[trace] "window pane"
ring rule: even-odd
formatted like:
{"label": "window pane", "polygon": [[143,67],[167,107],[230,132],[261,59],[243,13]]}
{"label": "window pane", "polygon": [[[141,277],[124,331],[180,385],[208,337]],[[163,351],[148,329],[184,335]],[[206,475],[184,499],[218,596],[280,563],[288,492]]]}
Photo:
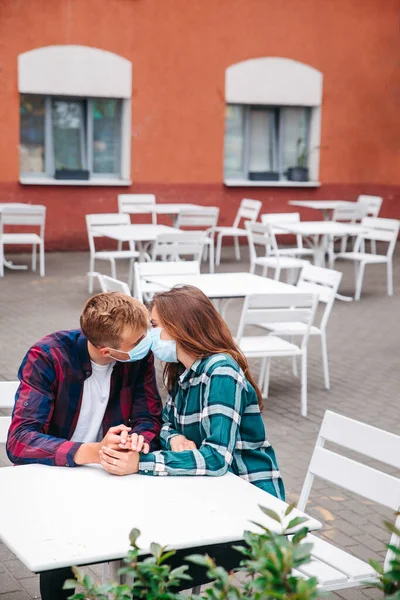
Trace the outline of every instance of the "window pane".
{"label": "window pane", "polygon": [[22,94],[20,98],[20,173],[44,173],[45,169],[45,98],[41,96]]}
{"label": "window pane", "polygon": [[266,172],[275,170],[275,139],[276,135],[275,126],[275,114],[273,110],[263,109],[252,109],[250,113],[250,121],[249,160],[249,172]]}
{"label": "window pane", "polygon": [[121,137],[121,101],[114,99],[93,99],[92,104],[93,126],[93,173],[106,173],[119,175],[120,169]]}
{"label": "window pane", "polygon": [[56,99],[52,101],[52,124],[53,138],[54,160],[55,169],[86,169],[85,140],[84,101],[69,101]]}
{"label": "window pane", "polygon": [[301,166],[308,167],[308,149],[309,109],[301,107],[291,107],[289,108],[282,108],[282,122],[283,126],[282,139],[282,165],[284,173],[290,167]]}
{"label": "window pane", "polygon": [[244,166],[243,165],[244,137],[244,110],[242,106],[236,105],[227,105],[225,115],[225,138],[224,161],[224,173],[225,177],[243,177]]}

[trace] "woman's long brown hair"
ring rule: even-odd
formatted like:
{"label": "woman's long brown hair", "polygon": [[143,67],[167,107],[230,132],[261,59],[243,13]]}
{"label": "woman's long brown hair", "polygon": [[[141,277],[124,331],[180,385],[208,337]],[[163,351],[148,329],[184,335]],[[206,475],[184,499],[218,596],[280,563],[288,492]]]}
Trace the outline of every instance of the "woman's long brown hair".
{"label": "woman's long brown hair", "polygon": [[[162,325],[173,339],[188,353],[198,358],[203,358],[214,354],[223,353],[231,356],[239,365],[248,381],[252,385],[256,392],[260,409],[263,407],[261,391],[252,377],[247,360],[234,340],[226,323],[219,314],[210,300],[203,292],[194,286],[182,285],[165,292],[158,293],[154,296],[153,305],[157,310]],[[172,389],[176,384],[181,372],[179,363],[166,363],[164,370],[164,380],[168,389]]]}

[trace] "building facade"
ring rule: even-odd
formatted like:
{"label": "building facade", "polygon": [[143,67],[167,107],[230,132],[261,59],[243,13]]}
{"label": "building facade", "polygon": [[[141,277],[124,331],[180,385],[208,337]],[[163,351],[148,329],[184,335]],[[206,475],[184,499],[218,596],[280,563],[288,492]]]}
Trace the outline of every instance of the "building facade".
{"label": "building facade", "polygon": [[[83,0],[1,0],[0,5],[0,202],[25,202],[47,205],[46,249],[87,249],[85,214],[117,211],[118,193],[155,193],[158,202],[187,202],[220,207],[220,225],[231,224],[242,197],[263,200],[263,212],[286,212],[289,199],[356,199],[359,194],[381,195],[384,199],[381,216],[400,218],[400,75],[398,26],[400,10],[399,0],[302,0]],[[302,218],[316,218],[312,212],[303,211]]]}

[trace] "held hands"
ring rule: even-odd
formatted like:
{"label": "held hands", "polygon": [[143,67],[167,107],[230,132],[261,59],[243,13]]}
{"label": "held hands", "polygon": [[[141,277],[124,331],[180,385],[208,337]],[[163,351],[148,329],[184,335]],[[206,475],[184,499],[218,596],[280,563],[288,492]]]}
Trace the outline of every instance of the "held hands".
{"label": "held hands", "polygon": [[138,472],[139,458],[139,453],[142,452],[146,455],[149,451],[149,444],[145,442],[143,436],[135,433],[129,436],[130,428],[124,425],[110,428],[100,444],[99,456],[100,458],[100,463],[105,470],[112,474],[119,475],[126,475]]}
{"label": "held hands", "polygon": [[187,450],[193,450],[197,448],[195,443],[185,437],[185,436],[181,435],[177,435],[172,438],[170,442],[171,448],[172,451],[177,452],[181,452]]}

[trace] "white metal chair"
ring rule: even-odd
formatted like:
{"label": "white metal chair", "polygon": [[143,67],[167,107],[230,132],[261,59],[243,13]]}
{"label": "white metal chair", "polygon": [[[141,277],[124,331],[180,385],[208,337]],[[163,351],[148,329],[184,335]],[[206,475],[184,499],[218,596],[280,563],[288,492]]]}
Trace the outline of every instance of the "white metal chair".
{"label": "white metal chair", "polygon": [[150,214],[153,226],[157,224],[157,213],[153,210],[156,204],[156,198],[154,194],[120,194],[118,197],[118,209],[119,213],[130,214]]}
{"label": "white metal chair", "polygon": [[[296,212],[290,213],[266,213],[261,215],[261,223],[265,225],[271,225],[275,237],[279,235],[288,235],[287,232],[279,228],[279,223],[296,223],[300,222],[300,213]],[[279,248],[279,252],[280,256],[314,256],[314,251],[310,248],[303,248],[303,239],[301,235],[297,235],[296,240],[297,246],[286,248]]]}
{"label": "white metal chair", "polygon": [[102,292],[120,292],[131,296],[130,290],[127,284],[124,282],[102,274],[97,273],[97,275]]}
{"label": "white metal chair", "polygon": [[[262,389],[264,397],[268,397],[270,362],[273,357],[301,357],[301,416],[307,416],[307,346],[310,333],[314,320],[319,297],[315,294],[299,293],[287,293],[285,294],[258,294],[246,296],[237,333],[237,341],[244,354],[250,358],[261,358],[262,362],[260,370],[259,385]],[[293,322],[300,321],[306,323],[306,328],[298,345],[274,335],[258,336],[243,336],[244,330],[247,325],[254,325]]]}
{"label": "white metal chair", "polygon": [[[361,222],[362,218],[366,216],[365,211],[366,210],[364,206],[356,202],[351,205],[344,205],[336,207],[333,213],[332,217],[332,221],[349,224],[353,224]],[[340,239],[340,252],[345,252],[346,250],[349,236],[342,236],[339,238],[335,238],[330,240],[331,249],[330,250],[331,255],[333,255],[334,249],[333,251],[335,241]]]}
{"label": "white metal chair", "polygon": [[[305,265],[309,263],[305,260],[292,256],[282,255],[278,247],[273,229],[271,225],[247,221],[245,225],[248,235],[250,258],[250,272],[255,273],[257,266],[261,266],[263,270],[262,272],[263,276],[267,276],[268,268],[275,269],[275,280],[279,280],[280,276],[281,270],[288,270],[292,271],[300,269]],[[265,254],[259,256],[257,253],[257,247],[261,248]]]}
{"label": "white metal chair", "polygon": [[[9,408],[14,408],[15,396],[18,387],[20,383],[19,381],[0,381],[0,409]],[[7,435],[11,422],[11,417],[7,416],[0,416],[0,443],[5,443],[7,439]]]}
{"label": "white metal chair", "polygon": [[[204,207],[197,209],[185,209],[180,211],[177,220],[176,226],[180,229],[185,227],[194,228],[207,228],[204,230],[205,236],[205,256],[207,259],[207,251],[209,251],[209,267],[210,273],[214,273],[214,232],[217,225],[219,213],[219,207]],[[190,232],[194,233],[195,232],[192,228]]]}
{"label": "white metal chair", "polygon": [[205,245],[206,233],[202,231],[198,232],[182,232],[161,234],[157,236],[151,253],[153,262],[159,257],[165,261],[169,260],[173,261],[180,260],[185,256],[190,256],[200,264],[203,254]]}
{"label": "white metal chair", "polygon": [[234,238],[235,252],[235,257],[238,262],[240,259],[239,237],[248,237],[248,233],[246,229],[239,227],[241,220],[256,221],[262,205],[261,201],[249,199],[242,199],[239,209],[237,213],[232,227],[216,227],[215,232],[217,235],[216,260],[216,264],[220,265],[222,242],[222,238],[228,236]]}
{"label": "white metal chair", "polygon": [[[41,205],[36,205],[10,204],[10,206],[4,206],[0,215],[0,277],[4,277],[4,246],[11,245],[32,245],[32,271],[36,271],[37,255],[37,247],[39,247],[40,276],[45,277],[45,257],[44,240],[46,213],[46,207]],[[20,232],[10,233],[4,232],[4,225],[30,226],[39,226],[39,233],[29,232]]]}
{"label": "white metal chair", "polygon": [[156,284],[148,281],[147,279],[155,276],[172,275],[200,275],[200,266],[198,261],[157,261],[153,262],[135,263],[134,271],[135,275],[134,282],[134,296],[142,302],[146,296],[146,300],[150,299],[153,294],[160,291],[165,291],[163,288]]}
{"label": "white metal chair", "polygon": [[[400,437],[396,435],[330,411],[326,411],[299,499],[298,510],[305,511],[308,498],[315,478],[320,479],[398,512],[400,507],[400,479],[381,471],[344,456],[336,450],[336,446],[352,451],[396,468],[400,470]],[[313,543],[312,561],[298,568],[304,577],[318,577],[320,591],[330,591],[361,586],[377,580],[375,570],[367,563],[310,533],[303,541]],[[384,568],[388,568],[393,553],[389,550],[386,555]],[[400,540],[394,533],[391,537],[390,544],[398,547]],[[326,442],[335,444],[335,450],[330,450],[325,447]],[[400,515],[395,524],[400,528]]]}
{"label": "white metal chair", "polygon": [[[326,389],[330,389],[330,383],[328,359],[326,332],[327,325],[342,277],[342,273],[337,271],[314,266],[308,263],[302,270],[296,287],[303,292],[316,294],[320,302],[326,304],[320,320],[319,326],[311,325],[310,332],[310,336],[319,336],[321,340],[321,345],[324,379],[324,384]],[[289,322],[262,324],[262,326],[270,331],[275,335],[286,337],[290,337],[292,342],[295,337],[304,335],[307,327],[307,323],[300,321]],[[296,357],[293,357],[294,374],[297,375],[296,362]]]}
{"label": "white metal chair", "polygon": [[[353,262],[355,267],[355,300],[360,300],[365,267],[368,264],[386,264],[387,274],[387,292],[388,296],[393,296],[393,255],[399,231],[400,224],[400,220],[364,217],[361,225],[367,229],[366,233],[361,233],[357,238],[352,252],[345,252],[334,255],[333,259],[348,260]],[[362,251],[365,246],[365,240],[385,242],[388,244],[386,254],[375,254]]]}
{"label": "white metal chair", "polygon": [[106,260],[110,262],[111,268],[111,275],[116,280],[116,260],[123,259],[130,259],[129,277],[128,286],[132,288],[133,268],[134,259],[139,257],[140,253],[136,251],[133,242],[129,242],[130,250],[105,250],[97,251],[95,245],[95,238],[102,237],[101,233],[94,231],[95,228],[107,225],[130,225],[130,218],[128,214],[110,213],[112,214],[92,214],[86,215],[86,221],[89,245],[90,253],[89,284],[89,292],[93,294],[93,280],[95,272],[95,260]]}
{"label": "white metal chair", "polygon": [[[357,203],[364,208],[364,216],[378,218],[381,207],[383,202],[383,198],[378,196],[363,195],[358,195]],[[372,253],[376,254],[376,244],[375,240],[370,240],[371,249]]]}

